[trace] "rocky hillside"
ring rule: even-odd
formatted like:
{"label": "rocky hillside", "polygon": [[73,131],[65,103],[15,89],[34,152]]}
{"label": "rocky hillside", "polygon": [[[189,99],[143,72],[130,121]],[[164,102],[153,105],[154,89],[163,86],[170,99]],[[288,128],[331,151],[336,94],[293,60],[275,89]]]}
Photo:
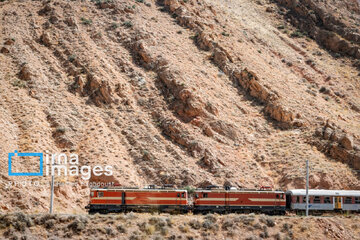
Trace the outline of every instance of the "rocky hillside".
{"label": "rocky hillside", "polygon": [[[347,189],[360,189],[360,72],[359,3],[353,0],[336,1],[234,0],[152,0],[40,1],[0,0],[0,130],[0,157],[4,164],[0,171],[0,211],[7,212],[18,210],[34,213],[48,211],[49,189],[47,185],[40,187],[18,185],[6,188],[8,181],[38,181],[48,184],[50,177],[9,177],[7,171],[7,153],[16,150],[23,152],[50,152],[77,153],[81,165],[112,165],[115,169],[113,178],[89,180],[115,181],[122,185],[141,187],[146,184],[174,184],[179,187],[230,184],[238,187],[255,188],[264,185],[283,189],[304,187],[305,160],[311,160],[310,184],[312,188]],[[82,184],[55,186],[55,212],[82,213],[88,200],[89,189],[81,178],[68,177],[56,180]]]}

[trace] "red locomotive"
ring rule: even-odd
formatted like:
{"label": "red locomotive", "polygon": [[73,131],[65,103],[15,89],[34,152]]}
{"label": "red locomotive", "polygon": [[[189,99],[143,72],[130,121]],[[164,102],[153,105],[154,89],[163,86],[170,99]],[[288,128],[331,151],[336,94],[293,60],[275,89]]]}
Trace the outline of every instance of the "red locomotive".
{"label": "red locomotive", "polygon": [[229,212],[262,212],[270,214],[285,214],[286,204],[285,195],[283,191],[274,191],[263,188],[259,190],[238,190],[232,187],[227,187],[223,189],[208,187],[208,189],[196,190],[195,193],[195,198],[193,204],[193,210],[195,213],[214,212],[222,213]]}
{"label": "red locomotive", "polygon": [[183,213],[188,211],[188,196],[186,190],[171,189],[166,187],[158,188],[152,185],[147,188],[142,189],[130,188],[115,188],[95,189],[91,189],[90,196],[90,204],[85,208],[89,209],[89,213],[94,213],[98,212],[102,213],[136,211],[150,211],[173,212],[181,212]]}

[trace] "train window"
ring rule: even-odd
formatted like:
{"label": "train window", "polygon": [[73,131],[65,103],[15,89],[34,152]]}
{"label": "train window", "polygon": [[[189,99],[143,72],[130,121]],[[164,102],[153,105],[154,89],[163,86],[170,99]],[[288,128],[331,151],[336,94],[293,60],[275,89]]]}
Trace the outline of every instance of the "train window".
{"label": "train window", "polygon": [[324,203],[331,203],[330,197],[325,197],[324,199]]}
{"label": "train window", "polygon": [[199,196],[196,192],[195,198],[199,198]]}
{"label": "train window", "polygon": [[94,192],[91,192],[90,196],[93,197],[94,197]]}
{"label": "train window", "polygon": [[185,197],[185,193],[182,193],[181,196],[183,199]]}
{"label": "train window", "polygon": [[304,196],[303,199],[303,203],[306,203],[306,196]]}
{"label": "train window", "polygon": [[352,197],[346,197],[345,200],[345,204],[352,204]]}
{"label": "train window", "polygon": [[104,193],[102,192],[98,192],[98,197],[103,197],[104,195]]}
{"label": "train window", "polygon": [[208,198],[208,193],[203,193],[203,198]]}
{"label": "train window", "polygon": [[320,196],[315,196],[313,200],[313,203],[321,203]]}
{"label": "train window", "polygon": [[355,197],[355,204],[360,204],[360,197]]}
{"label": "train window", "polygon": [[296,201],[296,203],[300,203],[300,196],[297,196]]}
{"label": "train window", "polygon": [[180,193],[179,194],[178,192],[177,197],[180,197]]}

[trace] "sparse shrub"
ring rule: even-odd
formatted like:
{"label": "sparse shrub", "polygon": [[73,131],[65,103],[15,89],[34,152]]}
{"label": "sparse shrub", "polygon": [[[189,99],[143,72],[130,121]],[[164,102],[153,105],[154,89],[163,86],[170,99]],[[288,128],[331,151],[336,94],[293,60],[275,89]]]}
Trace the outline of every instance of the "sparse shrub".
{"label": "sparse shrub", "polygon": [[359,225],[358,224],[354,224],[350,227],[355,230],[359,228]]}
{"label": "sparse shrub", "polygon": [[215,223],[217,220],[214,214],[207,214],[204,218],[209,221],[213,223]]}
{"label": "sparse shrub", "polygon": [[115,234],[113,228],[109,227],[106,227],[105,230],[106,234],[110,236],[115,236]]}
{"label": "sparse shrub", "polygon": [[262,229],[262,225],[259,223],[257,223],[252,226],[256,229]]}
{"label": "sparse shrub", "polygon": [[257,228],[251,227],[253,226],[248,226],[247,229],[250,233],[251,232],[255,230]]}
{"label": "sparse shrub", "polygon": [[22,88],[26,88],[27,86],[27,82],[24,81],[19,79],[15,79],[11,84],[13,85],[11,86]]}
{"label": "sparse shrub", "polygon": [[160,231],[161,235],[165,236],[169,233],[169,229],[165,226],[161,228]]}
{"label": "sparse shrub", "polygon": [[287,223],[284,223],[282,227],[282,232],[289,232],[292,227],[293,226]]}
{"label": "sparse shrub", "polygon": [[306,226],[301,226],[300,230],[302,231],[300,232],[304,232],[309,229],[308,228],[307,226]]}
{"label": "sparse shrub", "polygon": [[302,32],[298,30],[295,31],[290,34],[291,37],[296,38],[301,38],[305,36],[306,35]]}
{"label": "sparse shrub", "polygon": [[139,3],[144,3],[144,0],[134,0]]}
{"label": "sparse shrub", "polygon": [[151,217],[149,220],[149,224],[154,225],[157,231],[161,231],[161,229],[165,227],[167,225],[167,221],[163,218],[155,217]]}
{"label": "sparse shrub", "polygon": [[189,37],[190,39],[195,40],[198,38],[198,34],[197,33],[194,35]]}
{"label": "sparse shrub", "polygon": [[130,237],[129,239],[132,240],[140,240],[141,238],[141,233],[138,231],[134,231]]}
{"label": "sparse shrub", "polygon": [[254,216],[250,216],[250,215],[248,216],[243,215],[239,216],[236,220],[236,221],[241,222],[246,225],[249,225],[253,223],[255,219]]}
{"label": "sparse shrub", "polygon": [[151,225],[144,223],[144,226],[143,231],[148,235],[153,235],[155,232],[155,226],[153,225]]}
{"label": "sparse shrub", "polygon": [[167,226],[172,227],[173,223],[172,219],[168,217],[167,219],[166,217],[166,220]]}
{"label": "sparse shrub", "polygon": [[263,232],[258,235],[262,238],[268,238],[269,237],[269,233],[266,231]]}
{"label": "sparse shrub", "polygon": [[12,224],[16,230],[20,232],[24,232],[26,228],[26,223],[21,221],[16,221],[12,223]]}
{"label": "sparse shrub", "polygon": [[152,239],[155,240],[163,240],[164,238],[160,236],[156,236]]}
{"label": "sparse shrub", "polygon": [[123,27],[124,26],[128,28],[131,28],[133,25],[134,24],[130,21],[126,21],[123,23]]}
{"label": "sparse shrub", "polygon": [[115,228],[117,229],[119,233],[126,233],[126,227],[125,229],[123,225],[119,225]]}
{"label": "sparse shrub", "polygon": [[14,236],[15,233],[14,228],[11,227],[7,229],[3,234],[4,237],[9,239],[10,237]]}
{"label": "sparse shrub", "polygon": [[215,222],[213,222],[207,219],[207,220],[204,221],[202,225],[203,228],[207,230],[216,230],[218,229],[218,225],[215,224]]}
{"label": "sparse shrub", "polygon": [[68,225],[68,228],[72,230],[75,233],[80,233],[85,227],[85,226],[84,222],[83,222],[78,219],[75,220],[71,223]]}
{"label": "sparse shrub", "polygon": [[274,239],[279,240],[281,240],[281,235],[282,234],[278,233],[274,235]]}
{"label": "sparse shrub", "polygon": [[235,232],[231,230],[227,232],[227,236],[231,238],[234,238],[235,234]]}
{"label": "sparse shrub", "polygon": [[178,227],[181,232],[185,233],[189,232],[189,227],[186,225],[179,225],[179,227]]}
{"label": "sparse shrub", "polygon": [[76,55],[72,54],[74,55],[71,55],[68,57],[68,61],[72,62],[76,59]]}
{"label": "sparse shrub", "polygon": [[56,222],[54,219],[49,219],[51,220],[47,220],[44,224],[44,226],[48,229],[49,229],[53,228]]}
{"label": "sparse shrub", "polygon": [[254,236],[249,236],[251,237],[248,237],[244,240],[257,240],[258,238]]}
{"label": "sparse shrub", "polygon": [[233,220],[229,219],[227,219],[223,222],[222,227],[223,230],[228,230],[232,228],[234,225],[234,224]]}
{"label": "sparse shrub", "polygon": [[73,233],[71,232],[67,232],[64,234],[64,238],[69,238],[70,240],[73,236]]}
{"label": "sparse shrub", "polygon": [[266,218],[265,217],[264,222],[268,227],[274,227],[276,224],[274,220],[270,218]]}
{"label": "sparse shrub", "polygon": [[335,53],[333,56],[336,58],[340,58],[341,56],[341,54],[339,53]]}
{"label": "sparse shrub", "polygon": [[106,230],[104,228],[100,227],[99,227],[95,229],[97,230],[96,231],[103,235],[107,234],[106,233]]}
{"label": "sparse shrub", "polygon": [[15,213],[14,216],[16,217],[17,221],[20,221],[25,223],[27,227],[30,227],[34,225],[33,221],[32,220],[29,216],[24,214],[25,213],[19,212],[17,213]]}
{"label": "sparse shrub", "polygon": [[154,157],[148,150],[144,149],[143,151],[142,149],[143,156],[143,160],[147,161],[151,161],[155,158]]}
{"label": "sparse shrub", "polygon": [[61,126],[60,126],[56,128],[56,132],[59,133],[64,134],[66,130],[66,128]]}
{"label": "sparse shrub", "polygon": [[126,214],[125,218],[127,219],[125,220],[132,220],[137,218],[137,217],[133,212],[129,212],[131,213]]}
{"label": "sparse shrub", "polygon": [[190,221],[189,224],[192,228],[197,230],[201,228],[201,225],[199,221],[195,219],[194,219]]}
{"label": "sparse shrub", "polygon": [[81,19],[81,23],[85,25],[91,25],[92,24],[92,20],[90,19],[89,19],[82,17]]}
{"label": "sparse shrub", "polygon": [[95,5],[100,5],[104,3],[111,3],[114,1],[112,0],[91,0],[91,2],[95,2]]}
{"label": "sparse shrub", "polygon": [[224,36],[229,37],[230,35],[230,34],[223,31],[221,34]]}
{"label": "sparse shrub", "polygon": [[114,21],[111,25],[111,26],[112,29],[116,29],[120,26],[116,23]]}
{"label": "sparse shrub", "polygon": [[49,220],[53,218],[53,216],[49,214],[44,214],[46,215],[40,215],[40,216],[35,218],[34,220],[35,224],[40,225],[42,225]]}

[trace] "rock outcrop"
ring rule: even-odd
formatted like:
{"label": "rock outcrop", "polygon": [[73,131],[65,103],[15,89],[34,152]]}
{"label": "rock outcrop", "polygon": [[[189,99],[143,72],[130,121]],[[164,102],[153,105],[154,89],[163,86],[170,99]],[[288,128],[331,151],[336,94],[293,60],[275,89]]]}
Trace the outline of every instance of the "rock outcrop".
{"label": "rock outcrop", "polygon": [[[338,17],[328,10],[330,9],[325,7],[324,3],[310,0],[301,1],[295,0],[275,0],[281,5],[286,7],[290,10],[286,15],[296,27],[307,33],[320,44],[326,48],[336,53],[344,54],[355,58],[360,59],[360,33],[355,30],[357,26],[352,26],[350,22],[354,16],[347,17],[351,19],[346,22],[346,16]],[[352,4],[346,3],[344,7],[341,3],[337,3],[332,10],[336,11],[336,7],[342,8],[346,7],[352,9],[349,11],[354,11],[359,13],[360,9],[355,0]]]}
{"label": "rock outcrop", "polygon": [[339,161],[347,164],[356,170],[360,170],[360,146],[355,144],[359,142],[353,138],[353,137],[337,127],[333,124],[327,122],[324,126],[317,129],[314,135],[320,139],[311,142],[321,151],[327,154],[333,158]]}
{"label": "rock outcrop", "polygon": [[160,0],[158,2],[166,7],[170,13],[174,14],[180,25],[192,29],[195,33],[195,40],[199,48],[212,52],[212,59],[215,65],[227,75],[236,82],[250,95],[265,105],[264,112],[268,114],[273,119],[279,122],[283,127],[297,126],[301,126],[303,125],[302,121],[294,121],[297,114],[293,113],[293,111],[283,106],[281,102],[281,97],[270,89],[264,86],[254,72],[250,71],[246,68],[242,69],[234,63],[232,58],[225,48],[215,41],[211,33],[203,29],[205,24],[195,17],[197,15],[188,12],[184,6],[182,6],[180,2],[175,0]]}

